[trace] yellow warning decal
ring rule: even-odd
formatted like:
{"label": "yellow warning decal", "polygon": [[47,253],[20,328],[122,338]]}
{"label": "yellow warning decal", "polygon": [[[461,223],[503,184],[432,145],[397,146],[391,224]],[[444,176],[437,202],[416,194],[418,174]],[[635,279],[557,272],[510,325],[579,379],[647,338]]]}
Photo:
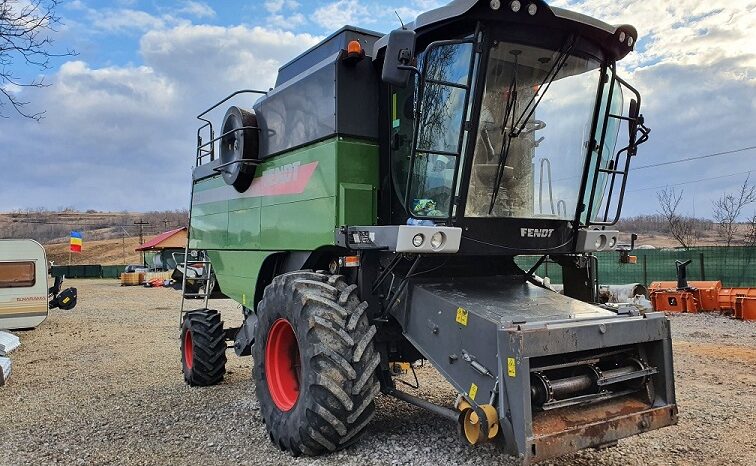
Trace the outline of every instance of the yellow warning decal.
{"label": "yellow warning decal", "polygon": [[470,399],[474,401],[477,393],[478,388],[476,384],[474,383],[472,383],[469,391],[469,395]]}
{"label": "yellow warning decal", "polygon": [[515,377],[516,375],[516,364],[515,359],[510,357],[511,358],[507,358],[507,372],[509,377]]}
{"label": "yellow warning decal", "polygon": [[461,307],[460,306],[457,310],[456,315],[456,322],[464,326],[467,326],[468,320],[468,311]]}

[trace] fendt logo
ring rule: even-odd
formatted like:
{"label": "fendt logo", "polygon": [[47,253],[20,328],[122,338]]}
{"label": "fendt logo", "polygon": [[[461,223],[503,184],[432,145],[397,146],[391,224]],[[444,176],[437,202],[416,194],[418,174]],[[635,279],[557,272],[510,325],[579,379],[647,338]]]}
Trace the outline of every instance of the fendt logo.
{"label": "fendt logo", "polygon": [[554,229],[541,229],[525,228],[521,228],[521,237],[545,238],[549,238],[553,235]]}

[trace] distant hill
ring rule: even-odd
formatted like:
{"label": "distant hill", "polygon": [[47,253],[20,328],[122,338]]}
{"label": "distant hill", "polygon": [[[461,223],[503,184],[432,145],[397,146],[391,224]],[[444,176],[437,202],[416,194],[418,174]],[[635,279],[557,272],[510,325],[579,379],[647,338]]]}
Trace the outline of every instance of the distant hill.
{"label": "distant hill", "polygon": [[143,221],[149,223],[142,226],[144,240],[164,231],[188,224],[188,212],[184,210],[174,211],[159,211],[143,213],[133,212],[106,212],[65,210],[60,212],[36,209],[34,210],[0,213],[0,238],[9,239],[34,239],[45,245],[49,260],[61,265],[69,264],[69,238],[71,230],[80,231],[83,237],[83,246],[81,254],[71,254],[71,264],[132,264],[141,262],[140,254],[133,250],[139,245],[139,226],[133,222]]}
{"label": "distant hill", "polygon": [[148,222],[141,227],[145,237],[153,235],[188,224],[188,214],[187,210],[145,212],[103,212],[91,211],[81,212],[69,209],[60,212],[35,209],[0,214],[0,238],[31,238],[43,243],[67,242],[71,231],[75,230],[83,233],[84,242],[109,239],[138,238],[140,229],[134,223],[140,221]]}

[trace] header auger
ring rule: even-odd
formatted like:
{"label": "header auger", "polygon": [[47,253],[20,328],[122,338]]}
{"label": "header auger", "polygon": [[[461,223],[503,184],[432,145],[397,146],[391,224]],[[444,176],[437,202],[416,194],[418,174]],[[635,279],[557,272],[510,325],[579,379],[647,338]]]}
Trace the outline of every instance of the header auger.
{"label": "header auger", "polygon": [[[614,250],[620,232],[610,229],[619,218],[630,161],[650,133],[642,121],[640,93],[616,74],[616,63],[632,51],[638,35],[631,25],[614,26],[534,0],[508,2],[460,0],[420,15],[414,22],[385,35],[346,26],[282,67],[271,91],[239,91],[209,109],[247,92],[262,94],[251,109],[229,108],[218,135],[203,112],[193,179],[189,250],[200,250],[223,294],[241,304],[245,323],[226,330],[214,310],[200,309],[182,314],[184,372],[189,383],[206,386],[222,380],[226,340],[232,340],[237,355],[253,355],[257,398],[273,443],[295,455],[318,455],[351,445],[369,426],[378,393],[394,396],[458,423],[468,442],[498,441],[506,452],[530,463],[588,447],[611,445],[621,438],[677,423],[669,322],[661,313],[620,313],[598,306],[595,251]],[[400,391],[394,383],[395,366],[427,359],[460,394],[445,407]],[[546,257],[562,265],[565,294],[559,294],[533,272]],[[521,271],[513,257],[524,254],[542,256],[535,268]]]}

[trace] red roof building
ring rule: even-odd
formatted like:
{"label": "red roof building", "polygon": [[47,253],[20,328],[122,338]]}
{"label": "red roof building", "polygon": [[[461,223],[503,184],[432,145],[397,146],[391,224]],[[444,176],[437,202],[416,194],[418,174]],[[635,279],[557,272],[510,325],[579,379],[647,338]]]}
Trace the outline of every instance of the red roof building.
{"label": "red roof building", "polygon": [[184,249],[187,241],[187,227],[183,227],[159,234],[150,239],[136,249],[136,251],[155,251],[167,249]]}

